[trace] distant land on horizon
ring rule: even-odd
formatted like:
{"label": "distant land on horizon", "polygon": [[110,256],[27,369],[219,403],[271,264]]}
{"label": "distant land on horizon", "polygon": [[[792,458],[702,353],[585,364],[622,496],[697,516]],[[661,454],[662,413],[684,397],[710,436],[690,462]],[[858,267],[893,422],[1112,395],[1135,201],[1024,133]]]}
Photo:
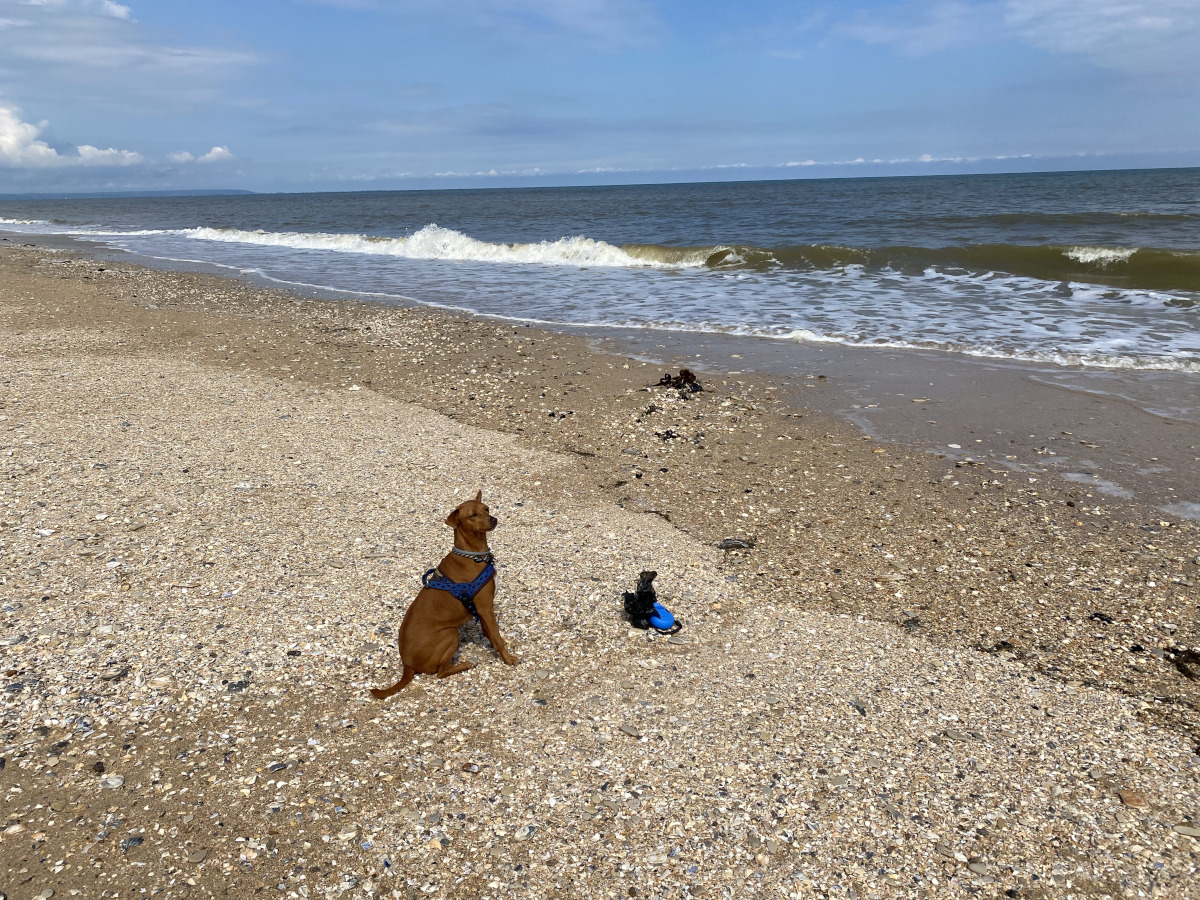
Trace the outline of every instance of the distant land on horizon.
{"label": "distant land on horizon", "polygon": [[179,190],[142,190],[76,192],[48,192],[0,193],[0,201],[23,200],[60,200],[83,199],[171,197],[251,195],[259,192],[239,189],[181,189]]}

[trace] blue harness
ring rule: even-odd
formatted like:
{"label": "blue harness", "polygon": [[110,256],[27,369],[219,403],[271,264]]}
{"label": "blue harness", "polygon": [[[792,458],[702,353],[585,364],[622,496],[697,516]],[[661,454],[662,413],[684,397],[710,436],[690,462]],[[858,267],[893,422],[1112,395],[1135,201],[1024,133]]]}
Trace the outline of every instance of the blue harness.
{"label": "blue harness", "polygon": [[489,560],[485,568],[475,580],[469,583],[454,582],[444,575],[436,568],[432,568],[422,575],[422,584],[429,588],[448,592],[458,599],[477,622],[480,618],[473,599],[479,592],[495,576],[495,568],[493,562]]}

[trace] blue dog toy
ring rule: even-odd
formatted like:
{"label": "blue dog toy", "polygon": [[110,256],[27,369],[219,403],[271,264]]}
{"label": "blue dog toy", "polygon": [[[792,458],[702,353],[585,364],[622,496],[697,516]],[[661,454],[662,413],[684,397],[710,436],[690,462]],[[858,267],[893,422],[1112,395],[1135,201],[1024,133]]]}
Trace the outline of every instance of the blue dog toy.
{"label": "blue dog toy", "polygon": [[650,626],[662,632],[670,632],[676,623],[675,618],[672,613],[659,603],[655,602],[653,606],[654,613],[647,619]]}

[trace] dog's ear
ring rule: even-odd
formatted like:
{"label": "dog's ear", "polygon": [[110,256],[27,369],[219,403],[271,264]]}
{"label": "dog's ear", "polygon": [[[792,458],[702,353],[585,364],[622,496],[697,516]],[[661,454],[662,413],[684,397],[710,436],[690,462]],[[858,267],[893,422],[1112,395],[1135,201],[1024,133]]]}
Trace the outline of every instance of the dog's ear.
{"label": "dog's ear", "polygon": [[479,490],[475,499],[476,502],[481,502],[482,500],[482,490]]}
{"label": "dog's ear", "polygon": [[458,508],[454,508],[445,520],[445,524],[452,529],[456,528],[458,523]]}

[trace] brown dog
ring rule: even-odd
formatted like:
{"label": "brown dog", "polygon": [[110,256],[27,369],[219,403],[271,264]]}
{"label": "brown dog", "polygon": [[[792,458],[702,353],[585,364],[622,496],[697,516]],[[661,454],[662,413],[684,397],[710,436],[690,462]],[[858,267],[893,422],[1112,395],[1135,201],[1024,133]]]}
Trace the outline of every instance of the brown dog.
{"label": "brown dog", "polygon": [[451,664],[460,642],[459,627],[477,617],[484,633],[506,665],[515,665],[519,661],[510,654],[499,632],[494,611],[495,579],[486,534],[497,526],[497,518],[491,516],[480,491],[475,499],[462,504],[449,515],[444,524],[454,529],[454,550],[443,559],[438,568],[427,573],[423,580],[426,585],[412,602],[402,622],[398,642],[403,664],[402,679],[388,689],[372,689],[371,694],[380,700],[390,697],[410,683],[416,673],[436,673],[441,679],[473,668],[469,663]]}

